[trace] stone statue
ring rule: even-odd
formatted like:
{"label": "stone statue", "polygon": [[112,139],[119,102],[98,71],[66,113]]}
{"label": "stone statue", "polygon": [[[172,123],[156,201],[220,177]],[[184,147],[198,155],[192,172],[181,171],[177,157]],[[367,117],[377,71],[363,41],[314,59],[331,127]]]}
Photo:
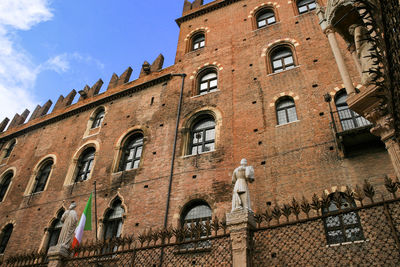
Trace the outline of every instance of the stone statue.
{"label": "stone statue", "polygon": [[368,72],[370,71],[368,70],[376,68],[376,67],[371,56],[374,52],[373,51],[373,44],[367,39],[369,36],[366,27],[361,25],[354,24],[349,27],[349,32],[354,38],[354,43],[357,57],[361,66],[362,71],[361,76],[361,82],[363,85],[367,85],[371,82],[375,75]]}
{"label": "stone statue", "polygon": [[232,182],[234,185],[232,201],[232,212],[239,209],[247,209],[251,211],[251,206],[250,201],[249,190],[246,182],[254,182],[254,170],[252,166],[247,166],[247,159],[242,159],[240,163],[241,165],[234,170],[232,177]]}
{"label": "stone statue", "polygon": [[74,210],[76,206],[75,202],[72,202],[68,210],[64,212],[60,221],[64,223],[63,224],[58,241],[57,245],[60,245],[65,247],[68,248],[70,247],[73,240],[75,230],[77,226],[78,220],[77,214],[75,210]]}

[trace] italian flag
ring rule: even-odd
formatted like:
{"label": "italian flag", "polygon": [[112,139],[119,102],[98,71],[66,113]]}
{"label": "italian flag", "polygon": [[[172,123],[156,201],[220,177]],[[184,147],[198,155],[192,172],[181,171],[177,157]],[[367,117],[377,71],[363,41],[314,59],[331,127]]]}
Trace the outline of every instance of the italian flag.
{"label": "italian flag", "polygon": [[77,227],[75,231],[75,236],[72,243],[72,249],[78,247],[81,243],[84,229],[85,230],[92,230],[91,219],[91,208],[92,196],[92,192],[86,205]]}

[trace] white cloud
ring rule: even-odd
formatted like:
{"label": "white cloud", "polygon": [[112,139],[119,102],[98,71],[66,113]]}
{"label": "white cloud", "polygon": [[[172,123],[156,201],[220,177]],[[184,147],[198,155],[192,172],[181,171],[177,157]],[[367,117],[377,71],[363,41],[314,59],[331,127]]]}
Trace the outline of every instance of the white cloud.
{"label": "white cloud", "polygon": [[37,72],[40,72],[44,70],[52,70],[57,72],[58,73],[62,73],[68,71],[70,68],[70,63],[67,54],[60,54],[49,59],[43,64],[38,66]]}
{"label": "white cloud", "polygon": [[[18,46],[14,39],[15,34],[19,30],[28,30],[37,24],[51,19],[52,15],[48,0],[1,0],[0,3],[0,121],[6,116],[12,119],[15,113],[21,113],[26,107],[32,111],[36,104],[35,98],[32,90],[35,83],[38,72],[38,68],[32,62],[28,53]],[[63,67],[62,63],[58,61],[59,67]],[[57,60],[52,63],[57,65]]]}

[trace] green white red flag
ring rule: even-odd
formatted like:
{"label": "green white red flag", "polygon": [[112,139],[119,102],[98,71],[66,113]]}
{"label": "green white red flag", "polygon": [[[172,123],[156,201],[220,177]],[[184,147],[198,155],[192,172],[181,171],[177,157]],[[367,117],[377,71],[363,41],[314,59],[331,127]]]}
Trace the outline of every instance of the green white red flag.
{"label": "green white red flag", "polygon": [[84,230],[92,230],[91,219],[91,212],[92,192],[86,205],[77,227],[75,231],[75,236],[72,243],[72,249],[78,247],[81,243]]}

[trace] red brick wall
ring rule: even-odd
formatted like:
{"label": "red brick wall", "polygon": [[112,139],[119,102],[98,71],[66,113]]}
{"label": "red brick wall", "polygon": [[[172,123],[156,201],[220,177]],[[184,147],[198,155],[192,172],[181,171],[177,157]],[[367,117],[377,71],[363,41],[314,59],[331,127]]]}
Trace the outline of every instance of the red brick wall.
{"label": "red brick wall", "polygon": [[[354,185],[370,178],[373,183],[381,183],[384,174],[393,175],[393,169],[386,151],[373,151],[351,158],[339,158],[336,150],[329,150],[336,145],[331,131],[328,105],[323,100],[323,94],[341,86],[341,80],[326,38],[319,27],[315,12],[295,16],[292,4],[282,0],[277,1],[279,22],[263,29],[253,30],[250,12],[263,1],[257,0],[238,1],[238,2],[182,23],[178,44],[175,65],[156,74],[119,87],[105,95],[125,89],[134,84],[168,73],[187,73],[186,77],[173,180],[168,223],[177,225],[182,207],[192,199],[199,198],[207,200],[215,214],[222,218],[231,208],[231,173],[244,156],[255,169],[255,181],[250,187],[253,210],[258,211],[264,209],[266,201],[286,201],[294,196],[299,198],[303,195],[309,198],[312,194],[335,186]],[[158,227],[163,225],[181,78],[175,77],[164,86],[159,84],[105,104],[106,112],[103,126],[97,135],[83,138],[90,115],[96,108],[75,115],[17,137],[18,142],[8,163],[0,168],[0,173],[11,167],[15,167],[17,171],[6,199],[0,205],[0,226],[4,226],[8,221],[15,221],[15,227],[6,253],[38,248],[44,234],[44,230],[65,200],[65,207],[72,199],[78,203],[77,212],[81,213],[96,179],[98,190],[98,213],[100,219],[114,196],[119,193],[127,209],[124,221],[123,234],[137,233],[148,227]],[[212,108],[221,116],[216,151],[197,156],[183,157],[183,126],[195,111],[207,107]],[[139,169],[127,172],[122,179],[112,173],[112,166],[116,152],[115,146],[124,133],[131,127],[139,127],[145,134],[144,151]],[[295,39],[299,45],[295,47],[299,67],[277,74],[267,75],[266,58],[261,56],[269,43],[286,38]],[[71,194],[71,187],[63,185],[73,156],[83,144],[90,140],[96,140],[100,145],[90,180],[75,185]],[[30,198],[22,196],[34,169],[40,159],[48,154],[56,154],[57,161],[46,190]],[[202,96],[193,97],[195,83],[192,77],[205,64],[219,64],[218,82],[219,91]],[[275,109],[271,105],[282,92],[293,92],[299,121],[286,125],[276,126]],[[185,53],[187,45],[184,39],[193,29],[207,26],[206,47],[198,51]],[[356,70],[350,57],[346,53],[346,61],[357,82]],[[0,138],[6,138],[9,133],[5,131]],[[94,233],[85,236],[92,239]],[[153,96],[154,104],[149,105]]]}

